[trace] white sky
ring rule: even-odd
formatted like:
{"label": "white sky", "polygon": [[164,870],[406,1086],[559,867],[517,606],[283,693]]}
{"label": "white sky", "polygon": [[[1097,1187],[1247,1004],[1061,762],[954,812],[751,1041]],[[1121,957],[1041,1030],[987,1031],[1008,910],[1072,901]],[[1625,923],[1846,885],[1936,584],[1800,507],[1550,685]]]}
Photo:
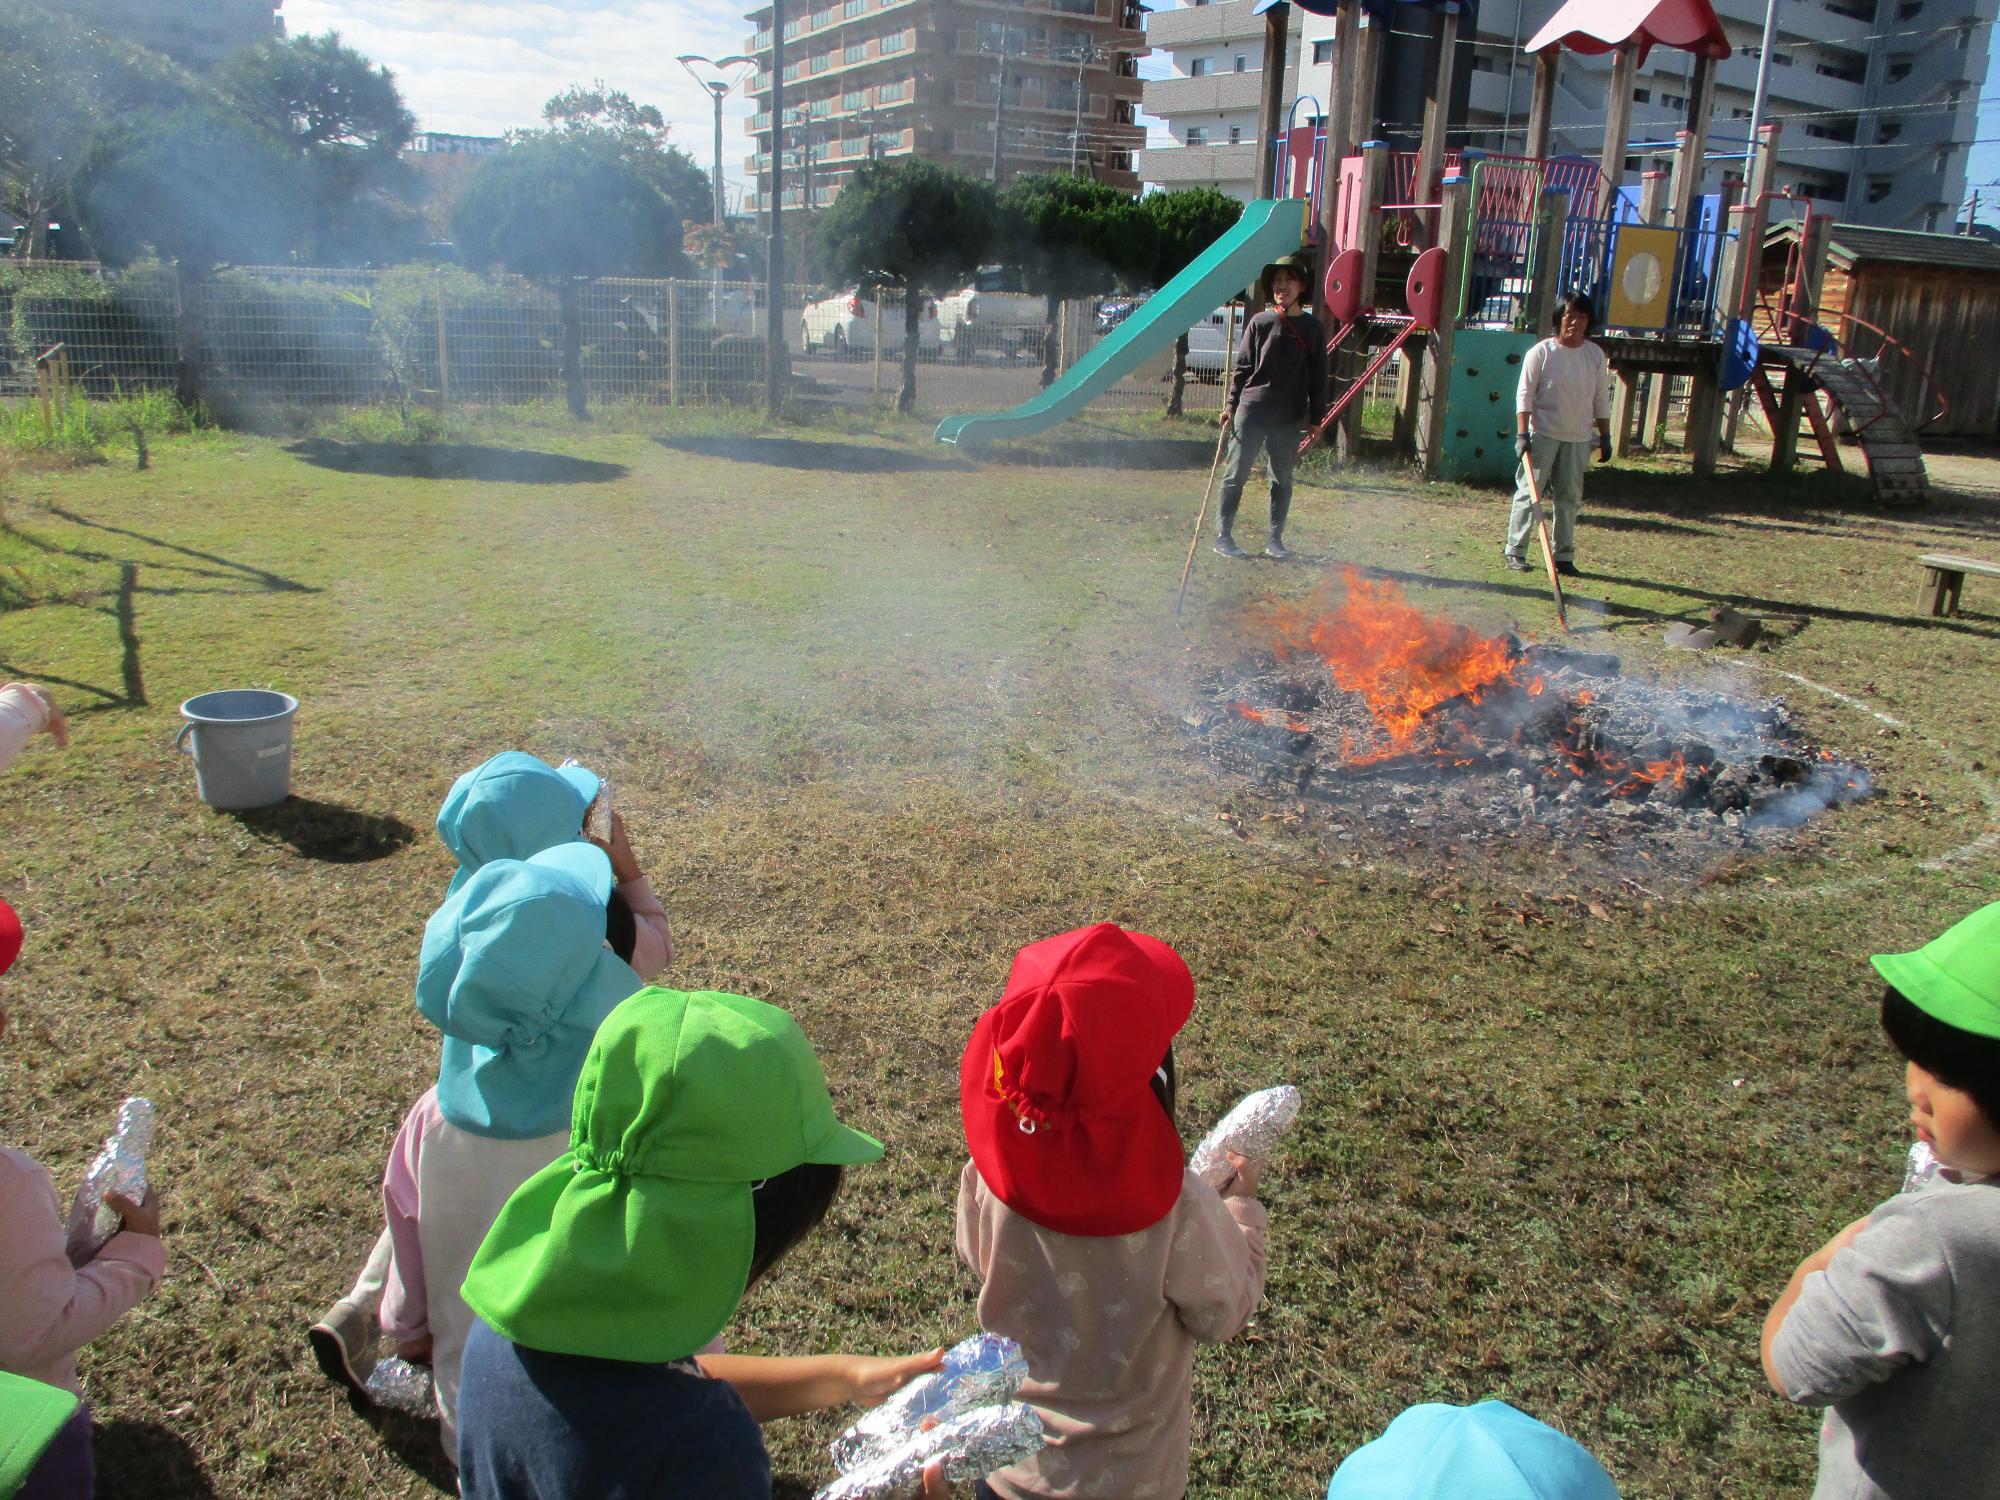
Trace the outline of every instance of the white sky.
{"label": "white sky", "polygon": [[[752,28],[733,0],[720,4],[699,0],[284,0],[283,15],[292,34],[338,29],[349,44],[391,69],[423,129],[489,135],[537,122],[542,102],[568,85],[601,79],[641,101],[658,105],[673,127],[672,137],[706,170],[712,158],[713,105],[674,59],[683,52],[723,57],[747,45]],[[743,159],[749,152],[748,103],[737,93],[724,109],[724,177],[735,191],[744,186]],[[1967,187],[1983,189],[1982,219],[2000,218],[2000,141],[1973,146]],[[2000,91],[1982,98],[1978,136],[2000,136]],[[1140,61],[1141,76],[1157,76],[1167,71],[1164,56]],[[1156,141],[1160,122],[1141,115]],[[1168,0],[1152,0],[1154,9],[1173,8]]]}

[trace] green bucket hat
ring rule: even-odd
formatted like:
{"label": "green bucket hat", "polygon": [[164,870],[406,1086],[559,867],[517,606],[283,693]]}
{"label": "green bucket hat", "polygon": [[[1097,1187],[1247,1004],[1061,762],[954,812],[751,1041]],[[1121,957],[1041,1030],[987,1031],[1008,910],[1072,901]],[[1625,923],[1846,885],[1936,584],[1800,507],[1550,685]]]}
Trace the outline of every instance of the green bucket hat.
{"label": "green bucket hat", "polygon": [[78,1409],[79,1399],[74,1393],[21,1376],[0,1372],[0,1497],[12,1496],[21,1488],[49,1446]]}
{"label": "green bucket hat", "polygon": [[1884,979],[1920,1010],[1946,1024],[1977,1035],[2000,1039],[2000,902],[1995,902],[1969,915],[1928,944],[1912,952],[1871,956],[1871,962]]}
{"label": "green bucket hat", "polygon": [[821,1067],[807,1039],[785,1011],[743,996],[646,987],[616,1007],[598,1029],[576,1086],[570,1151],[523,1184],[504,1205],[470,1267],[462,1289],[465,1301],[490,1327],[514,1342],[537,1350],[641,1363],[661,1363],[689,1356],[723,1329],[745,1290],[754,1247],[753,1185],[805,1163],[859,1164],[880,1158],[882,1143],[837,1123]]}
{"label": "green bucket hat", "polygon": [[1262,300],[1267,303],[1271,300],[1271,284],[1274,273],[1280,269],[1291,271],[1302,281],[1304,289],[1300,299],[1301,305],[1314,302],[1314,282],[1312,257],[1302,252],[1284,254],[1262,268],[1259,278],[1259,286]]}

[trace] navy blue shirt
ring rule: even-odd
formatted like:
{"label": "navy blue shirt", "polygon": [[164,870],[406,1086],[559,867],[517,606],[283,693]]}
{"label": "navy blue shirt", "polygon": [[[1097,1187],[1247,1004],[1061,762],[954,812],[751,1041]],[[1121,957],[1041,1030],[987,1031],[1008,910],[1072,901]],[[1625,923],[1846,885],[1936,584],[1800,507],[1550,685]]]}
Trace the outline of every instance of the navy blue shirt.
{"label": "navy blue shirt", "polygon": [[463,1500],[732,1500],[770,1500],[773,1480],[760,1429],[733,1386],[701,1375],[690,1363],[642,1364],[544,1352],[518,1346],[475,1320],[464,1353],[458,1411],[460,1481]]}

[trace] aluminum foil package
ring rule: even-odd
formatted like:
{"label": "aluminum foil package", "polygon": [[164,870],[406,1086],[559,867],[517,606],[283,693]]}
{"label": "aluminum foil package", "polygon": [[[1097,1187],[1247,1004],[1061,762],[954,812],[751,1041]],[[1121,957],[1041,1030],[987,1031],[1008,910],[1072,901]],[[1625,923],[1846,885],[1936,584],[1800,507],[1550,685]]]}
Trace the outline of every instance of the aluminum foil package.
{"label": "aluminum foil package", "polygon": [[1195,1148],[1189,1162],[1196,1175],[1218,1185],[1231,1175],[1226,1154],[1232,1152],[1254,1161],[1267,1160],[1293,1124],[1300,1110],[1301,1097],[1297,1087],[1282,1085],[1251,1093],[1234,1106]]}
{"label": "aluminum foil package", "polygon": [[917,1434],[898,1449],[848,1472],[818,1492],[814,1500],[912,1500],[921,1494],[923,1469],[941,1459],[948,1483],[967,1486],[1000,1469],[1032,1459],[1045,1446],[1042,1418],[1032,1407],[1017,1403],[980,1407]]}
{"label": "aluminum foil package", "polygon": [[928,1425],[946,1421],[978,1408],[1011,1402],[1029,1371],[1017,1342],[1002,1336],[981,1332],[948,1350],[940,1369],[911,1382],[846,1430],[830,1447],[835,1465],[845,1473],[900,1449]]}
{"label": "aluminum foil package", "polygon": [[1920,1140],[1913,1143],[1909,1149],[1908,1160],[1902,1191],[1907,1193],[1928,1185],[1938,1171],[1940,1165],[1929,1145]]}
{"label": "aluminum foil package", "polygon": [[74,1199],[67,1226],[66,1250],[73,1265],[81,1266],[90,1260],[121,1227],[120,1214],[104,1202],[107,1193],[118,1192],[136,1203],[144,1198],[147,1188],[145,1162],[152,1146],[154,1119],[152,1103],[143,1097],[130,1097],[120,1105],[114,1132],[88,1167]]}
{"label": "aluminum foil package", "polygon": [[438,1416],[432,1372],[429,1366],[411,1363],[398,1356],[390,1355],[379,1360],[364,1383],[366,1395],[376,1406],[417,1418]]}

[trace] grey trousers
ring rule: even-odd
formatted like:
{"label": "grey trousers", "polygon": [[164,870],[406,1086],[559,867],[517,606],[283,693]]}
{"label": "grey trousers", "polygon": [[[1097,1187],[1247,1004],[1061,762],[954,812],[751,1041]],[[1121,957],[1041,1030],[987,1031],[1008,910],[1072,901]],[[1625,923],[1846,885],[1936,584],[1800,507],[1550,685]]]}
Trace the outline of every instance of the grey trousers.
{"label": "grey trousers", "polygon": [[[1571,442],[1536,435],[1532,438],[1530,453],[1542,497],[1554,507],[1553,550],[1557,562],[1575,561],[1575,531],[1583,490],[1584,478],[1595,444],[1589,441]],[[1509,555],[1522,559],[1528,557],[1536,518],[1525,466],[1517,464],[1517,477],[1505,548]]]}
{"label": "grey trousers", "polygon": [[1261,448],[1268,451],[1271,480],[1270,496],[1271,508],[1270,524],[1273,534],[1283,531],[1291,499],[1297,448],[1304,429],[1298,422],[1246,422],[1240,411],[1232,421],[1221,488],[1218,536],[1231,535],[1243,492]]}

